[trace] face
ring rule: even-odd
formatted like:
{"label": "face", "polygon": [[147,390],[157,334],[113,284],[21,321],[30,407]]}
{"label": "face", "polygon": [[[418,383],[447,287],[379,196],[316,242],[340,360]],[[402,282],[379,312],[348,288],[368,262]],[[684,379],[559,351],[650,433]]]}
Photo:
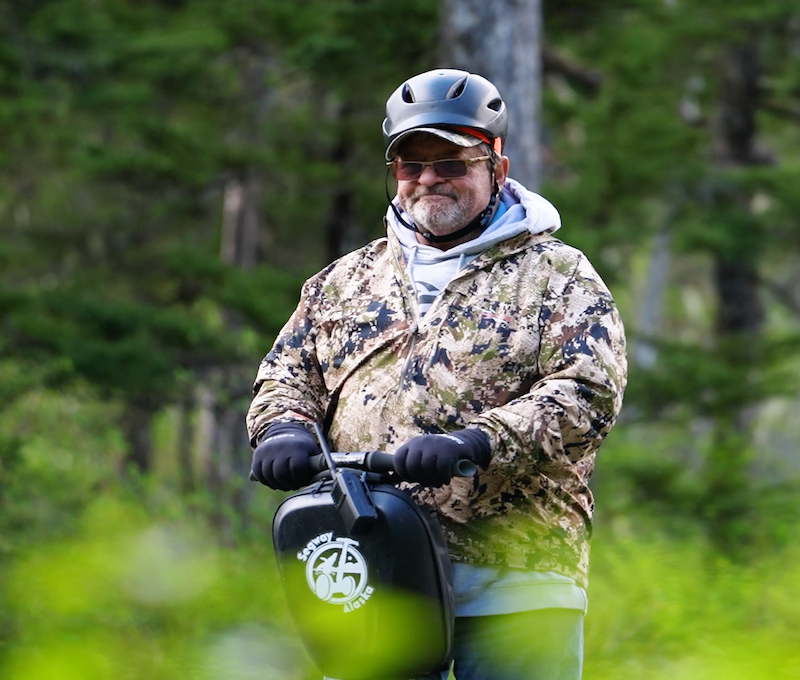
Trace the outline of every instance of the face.
{"label": "face", "polygon": [[[398,181],[397,194],[401,206],[419,228],[440,237],[459,230],[480,214],[488,205],[493,187],[488,160],[470,164],[464,177],[445,179],[438,177],[431,166],[426,166],[418,179],[406,181]],[[449,159],[466,159],[486,155],[481,145],[473,147],[461,147],[434,135],[421,133],[412,135],[402,143],[398,151],[398,158],[407,161],[429,161]],[[506,177],[507,159],[503,158],[496,166],[495,173],[500,186]],[[425,242],[421,235],[417,234],[418,240]],[[470,234],[458,242],[469,240]],[[451,248],[456,242],[445,244]]]}

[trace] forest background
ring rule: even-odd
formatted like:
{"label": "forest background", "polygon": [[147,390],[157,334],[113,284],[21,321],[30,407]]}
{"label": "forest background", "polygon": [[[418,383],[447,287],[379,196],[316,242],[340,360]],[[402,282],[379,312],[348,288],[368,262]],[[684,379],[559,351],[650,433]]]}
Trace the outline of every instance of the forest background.
{"label": "forest background", "polygon": [[380,128],[384,101],[403,78],[437,66],[455,66],[483,35],[492,55],[533,17],[534,40],[515,42],[516,67],[531,64],[536,148],[514,159],[514,128],[510,131],[511,174],[536,188],[562,212],[561,239],[585,251],[609,284],[622,311],[630,338],[630,383],[621,420],[600,451],[594,485],[597,503],[586,647],[586,680],[800,678],[800,458],[800,10],[794,0],[604,0],[517,1],[349,0],[0,0],[0,676],[8,680],[113,679],[298,679],[318,677],[293,632],[278,581],[269,538],[270,519],[281,495],[246,482],[250,456],[242,418],[258,363],[296,303],[302,280],[342,253],[381,235],[386,202]]}

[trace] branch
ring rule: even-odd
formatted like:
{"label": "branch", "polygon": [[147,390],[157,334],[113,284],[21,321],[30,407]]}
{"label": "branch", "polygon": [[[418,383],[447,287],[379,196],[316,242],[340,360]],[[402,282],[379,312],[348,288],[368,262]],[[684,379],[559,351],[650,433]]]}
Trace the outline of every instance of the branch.
{"label": "branch", "polygon": [[765,111],[779,117],[795,121],[800,122],[800,107],[794,106],[773,101],[767,101],[761,104],[760,108]]}
{"label": "branch", "polygon": [[545,73],[556,73],[563,76],[567,81],[588,96],[595,97],[604,78],[600,72],[589,68],[557,52],[554,48],[543,45],[541,51],[542,66]]}
{"label": "branch", "polygon": [[795,315],[800,320],[800,301],[794,293],[794,288],[791,286],[783,286],[772,281],[768,281],[761,276],[760,283],[774,298],[780,304],[781,304]]}
{"label": "branch", "polygon": [[784,100],[787,98],[776,92],[774,85],[768,79],[761,79],[758,85],[759,103],[758,107],[762,110],[775,116],[795,121],[800,121],[800,106],[797,101],[790,97],[788,102]]}

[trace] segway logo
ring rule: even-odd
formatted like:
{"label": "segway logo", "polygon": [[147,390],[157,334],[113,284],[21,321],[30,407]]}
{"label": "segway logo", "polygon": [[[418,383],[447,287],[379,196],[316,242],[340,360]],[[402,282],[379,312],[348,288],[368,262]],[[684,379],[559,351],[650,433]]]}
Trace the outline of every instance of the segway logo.
{"label": "segway logo", "polygon": [[363,556],[357,549],[359,542],[347,537],[335,538],[331,531],[313,538],[302,551],[297,554],[298,559],[306,563],[306,578],[310,589],[320,600],[336,605],[343,605],[344,612],[350,612],[361,607],[370,597],[375,590],[367,582],[367,565]]}

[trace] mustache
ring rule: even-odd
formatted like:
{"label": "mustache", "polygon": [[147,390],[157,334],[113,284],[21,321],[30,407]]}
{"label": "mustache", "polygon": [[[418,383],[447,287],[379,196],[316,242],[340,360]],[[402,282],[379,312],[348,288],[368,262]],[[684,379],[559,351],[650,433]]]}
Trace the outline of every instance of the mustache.
{"label": "mustache", "polygon": [[459,196],[451,188],[446,186],[444,187],[433,187],[426,189],[419,190],[413,194],[412,199],[414,201],[427,196],[441,196],[448,197],[455,200]]}

